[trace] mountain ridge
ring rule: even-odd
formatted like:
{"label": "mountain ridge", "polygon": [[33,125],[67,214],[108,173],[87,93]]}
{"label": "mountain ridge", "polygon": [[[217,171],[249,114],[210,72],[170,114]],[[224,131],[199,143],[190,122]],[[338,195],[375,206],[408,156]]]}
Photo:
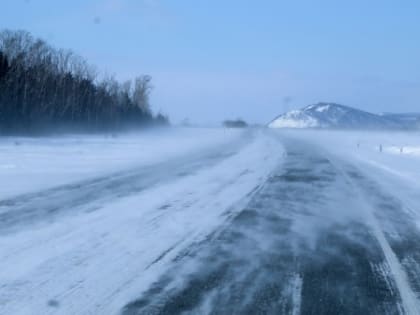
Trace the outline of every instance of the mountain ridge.
{"label": "mountain ridge", "polygon": [[306,128],[323,129],[412,129],[420,126],[420,114],[376,114],[351,107],[331,102],[321,102],[309,105],[301,109],[287,112],[278,116],[269,123],[267,127],[274,128],[297,128],[302,129]]}

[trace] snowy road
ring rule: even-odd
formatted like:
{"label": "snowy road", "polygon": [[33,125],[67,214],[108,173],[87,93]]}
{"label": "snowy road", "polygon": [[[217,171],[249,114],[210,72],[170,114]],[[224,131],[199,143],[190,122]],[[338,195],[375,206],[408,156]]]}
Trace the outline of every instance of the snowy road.
{"label": "snowy road", "polygon": [[304,314],[420,314],[420,236],[417,212],[405,198],[412,187],[403,192],[398,181],[383,172],[304,140],[268,131],[256,131],[253,136],[246,134],[227,145],[209,149],[185,158],[178,158],[155,166],[82,182],[2,201],[0,207],[0,314]]}
{"label": "snowy road", "polygon": [[419,288],[419,254],[420,234],[401,204],[393,195],[384,191],[355,167],[307,144],[283,141],[286,146],[287,157],[283,165],[270,174],[269,179],[252,198],[245,208],[234,217],[229,225],[220,229],[205,241],[189,249],[185,253],[166,274],[138,299],[125,307],[123,314],[398,314],[419,314],[420,310],[416,294]]}

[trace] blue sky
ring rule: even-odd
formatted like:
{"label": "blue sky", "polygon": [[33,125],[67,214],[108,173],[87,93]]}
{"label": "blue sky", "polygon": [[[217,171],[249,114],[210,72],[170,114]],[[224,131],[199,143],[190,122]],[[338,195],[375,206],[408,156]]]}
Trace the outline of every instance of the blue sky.
{"label": "blue sky", "polygon": [[253,122],[266,122],[285,110],[300,107],[319,101],[333,101],[375,112],[388,111],[420,111],[420,1],[362,0],[345,1],[311,0],[265,0],[258,1],[240,0],[91,0],[58,1],[54,0],[1,0],[0,17],[0,28],[25,29],[61,48],[70,48],[104,71],[115,74],[121,81],[145,73],[153,77],[154,90],[152,96],[153,109],[165,112],[176,122],[186,118],[199,123],[216,123],[226,118],[240,117]]}

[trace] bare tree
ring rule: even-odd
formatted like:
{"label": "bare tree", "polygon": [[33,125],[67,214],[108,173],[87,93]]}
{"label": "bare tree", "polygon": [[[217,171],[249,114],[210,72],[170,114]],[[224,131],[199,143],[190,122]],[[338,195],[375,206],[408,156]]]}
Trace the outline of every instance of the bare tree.
{"label": "bare tree", "polygon": [[152,89],[151,82],[151,76],[146,75],[142,75],[144,76],[137,77],[134,82],[133,100],[135,105],[142,110],[147,113],[150,112],[149,96]]}
{"label": "bare tree", "polygon": [[121,84],[111,75],[99,80],[98,71],[81,57],[68,50],[57,50],[42,40],[33,38],[28,32],[22,31],[15,32],[6,30],[0,33],[0,100],[0,131],[11,131],[21,129],[32,129],[42,125],[56,126],[60,124],[97,129],[121,127],[125,124],[136,125],[142,125],[152,122],[164,121],[161,116],[154,118],[151,113],[149,100],[149,96],[152,88],[150,76],[144,75],[137,77],[134,82],[128,81]]}

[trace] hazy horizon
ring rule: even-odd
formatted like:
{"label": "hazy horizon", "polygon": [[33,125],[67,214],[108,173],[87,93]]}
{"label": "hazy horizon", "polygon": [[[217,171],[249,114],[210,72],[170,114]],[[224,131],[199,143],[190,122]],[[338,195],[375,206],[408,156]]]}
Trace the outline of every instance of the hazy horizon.
{"label": "hazy horizon", "polygon": [[0,29],[23,29],[43,38],[56,47],[70,49],[84,57],[101,71],[115,74],[118,79],[124,80],[140,74],[152,75],[154,88],[151,99],[153,110],[167,113],[175,124],[186,118],[195,123],[216,124],[227,118],[242,118],[252,123],[267,123],[282,112],[322,101],[339,103],[372,112],[418,112],[420,95],[420,50],[419,3],[414,1],[399,3],[388,1],[354,1],[350,3],[339,3],[332,1],[320,1],[315,4],[309,1],[286,2],[268,1],[263,3],[252,1],[213,1],[209,3],[186,1],[142,0],[97,0],[88,2],[79,0],[66,3],[49,0],[4,0],[0,12]]}

